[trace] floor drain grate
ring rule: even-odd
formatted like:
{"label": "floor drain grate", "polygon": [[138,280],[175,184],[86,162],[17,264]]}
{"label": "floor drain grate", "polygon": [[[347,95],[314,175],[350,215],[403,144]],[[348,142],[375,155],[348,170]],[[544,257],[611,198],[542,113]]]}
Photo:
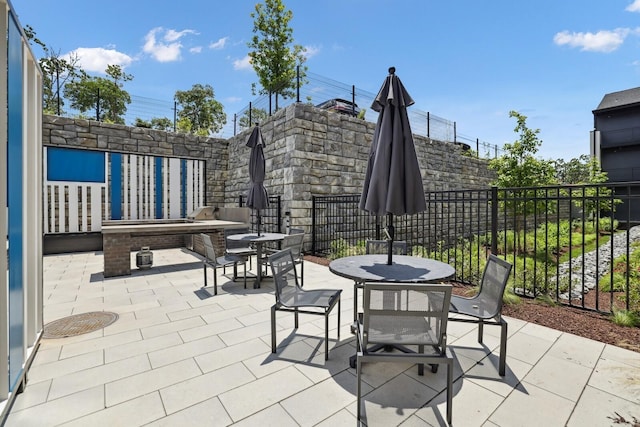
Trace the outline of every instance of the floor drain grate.
{"label": "floor drain grate", "polygon": [[92,332],[101,329],[114,323],[118,318],[118,314],[111,312],[89,312],[70,316],[50,322],[44,326],[43,338],[62,338],[80,335]]}

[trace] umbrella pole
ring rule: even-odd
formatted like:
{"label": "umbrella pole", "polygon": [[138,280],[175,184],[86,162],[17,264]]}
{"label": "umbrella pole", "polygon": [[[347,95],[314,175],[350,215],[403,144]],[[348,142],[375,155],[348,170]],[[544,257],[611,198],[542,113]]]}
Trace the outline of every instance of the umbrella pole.
{"label": "umbrella pole", "polygon": [[260,235],[261,223],[261,219],[260,210],[257,210],[257,233],[259,237]]}
{"label": "umbrella pole", "polygon": [[393,244],[395,236],[395,232],[393,224],[393,214],[389,213],[387,214],[388,222],[388,226],[387,226],[390,239],[388,243],[388,258],[387,263],[388,265],[392,265]]}

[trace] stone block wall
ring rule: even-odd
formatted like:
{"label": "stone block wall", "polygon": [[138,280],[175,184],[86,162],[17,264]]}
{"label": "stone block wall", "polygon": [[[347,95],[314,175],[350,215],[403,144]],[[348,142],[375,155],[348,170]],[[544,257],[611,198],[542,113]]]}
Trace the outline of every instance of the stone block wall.
{"label": "stone block wall", "polygon": [[[270,194],[281,194],[283,203],[283,211],[291,211],[291,226],[304,228],[308,234],[311,229],[312,196],[360,193],[362,189],[375,123],[316,108],[310,104],[298,103],[279,111],[266,121],[260,124],[265,142],[266,175],[265,186]],[[421,169],[425,191],[434,191],[462,189],[487,188],[494,177],[493,173],[487,168],[487,161],[463,155],[462,148],[455,144],[433,140],[422,136],[414,136],[416,150]],[[225,194],[225,201],[230,204],[237,200],[239,194],[246,194],[249,182],[248,161],[250,149],[245,145],[251,130],[247,130],[229,140],[229,163]]]}

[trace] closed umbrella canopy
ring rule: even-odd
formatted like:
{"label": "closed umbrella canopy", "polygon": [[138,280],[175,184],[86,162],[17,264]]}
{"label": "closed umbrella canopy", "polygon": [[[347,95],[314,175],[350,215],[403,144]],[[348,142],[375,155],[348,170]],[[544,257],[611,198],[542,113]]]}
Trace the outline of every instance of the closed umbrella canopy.
{"label": "closed umbrella canopy", "polygon": [[246,146],[251,148],[249,164],[250,185],[247,196],[247,207],[257,210],[258,234],[260,234],[260,227],[261,223],[260,210],[269,207],[268,194],[264,186],[265,172],[265,161],[263,149],[264,143],[262,134],[259,127],[256,124],[247,142]]}
{"label": "closed umbrella canopy", "polygon": [[375,111],[379,113],[369,157],[362,196],[360,200],[360,208],[376,215],[387,215],[389,232],[391,239],[389,246],[389,265],[392,257],[392,242],[394,238],[393,215],[412,215],[426,210],[422,179],[406,108],[415,103],[395,73],[395,67],[390,67],[389,73],[371,107]]}

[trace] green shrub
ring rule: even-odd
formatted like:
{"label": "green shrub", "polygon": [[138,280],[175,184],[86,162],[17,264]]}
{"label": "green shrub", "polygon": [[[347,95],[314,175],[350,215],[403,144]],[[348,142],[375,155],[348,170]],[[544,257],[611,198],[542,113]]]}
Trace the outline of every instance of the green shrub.
{"label": "green shrub", "polygon": [[614,310],[613,315],[612,321],[616,324],[621,326],[630,327],[635,327],[640,326],[640,314],[636,312],[624,310]]}

